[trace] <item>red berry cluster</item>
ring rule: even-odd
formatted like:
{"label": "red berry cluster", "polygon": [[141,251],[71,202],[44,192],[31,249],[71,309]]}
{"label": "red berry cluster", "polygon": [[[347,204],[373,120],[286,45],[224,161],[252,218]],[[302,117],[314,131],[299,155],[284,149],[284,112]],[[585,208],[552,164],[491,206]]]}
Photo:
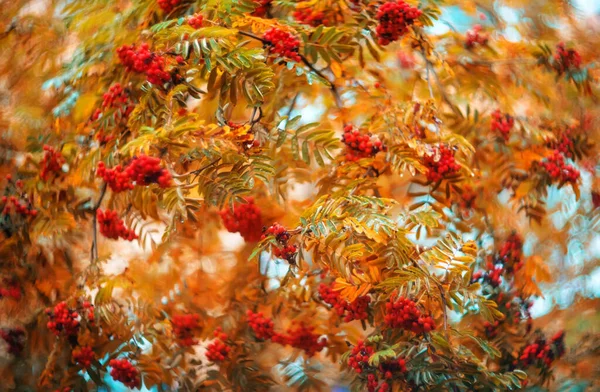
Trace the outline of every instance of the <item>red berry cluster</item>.
{"label": "red berry cluster", "polygon": [[548,342],[542,337],[538,338],[535,342],[524,347],[519,357],[519,363],[525,367],[536,364],[541,367],[550,367],[555,360],[558,359],[564,355],[565,351],[564,337],[565,335],[564,331],[559,331]]}
{"label": "red berry cluster", "polygon": [[199,322],[200,320],[198,314],[183,314],[181,315],[174,315],[171,320],[173,331],[178,341],[181,346],[185,347],[192,346],[198,342],[194,339],[194,333],[199,327]]}
{"label": "red berry cluster", "polygon": [[272,28],[264,33],[263,38],[270,47],[272,52],[282,57],[288,58],[296,62],[301,62],[301,58],[299,52],[300,41],[290,33],[280,29]]}
{"label": "red berry cluster", "polygon": [[368,317],[368,311],[371,298],[367,295],[358,297],[351,303],[341,298],[338,292],[334,290],[328,285],[321,283],[318,290],[321,298],[324,302],[332,306],[340,317],[344,317],[344,322],[349,322],[355,320],[366,320]]}
{"label": "red berry cluster", "polygon": [[367,377],[367,390],[370,392],[379,391],[381,392],[389,390],[390,386],[387,380],[380,384],[380,377],[389,380],[393,378],[395,374],[406,373],[406,361],[402,358],[398,358],[379,363],[381,364],[377,368],[368,364],[370,356],[376,351],[373,347],[365,345],[364,341],[360,341],[352,350],[347,363],[358,374],[369,373]]}
{"label": "red berry cluster", "polygon": [[320,335],[314,333],[315,327],[313,326],[308,326],[301,322],[297,326],[296,328],[292,327],[289,328],[286,335],[282,334],[275,334],[272,338],[273,342],[294,347],[303,350],[308,356],[312,356],[316,353],[321,351],[327,344],[327,340],[324,338],[319,338]]}
{"label": "red berry cluster", "polygon": [[415,58],[410,52],[400,51],[396,53],[396,55],[398,63],[400,67],[400,68],[409,70],[414,68],[414,67],[416,63]]}
{"label": "red berry cluster", "polygon": [[500,323],[497,319],[494,323],[491,323],[487,321],[483,323],[484,329],[484,331],[487,337],[491,339],[495,338],[498,334],[498,331]]}
{"label": "red berry cluster", "polygon": [[300,23],[309,25],[315,27],[320,25],[329,26],[329,21],[323,11],[316,11],[309,8],[300,8],[293,13],[293,17]]}
{"label": "red berry cluster", "polygon": [[42,160],[40,164],[40,177],[43,181],[47,181],[50,177],[52,173],[59,175],[62,171],[62,167],[65,162],[65,160],[61,153],[57,151],[52,147],[48,145],[44,145],[43,149],[44,151],[44,155]]}
{"label": "red berry cluster", "polygon": [[20,299],[22,294],[21,290],[17,284],[13,283],[9,283],[4,286],[5,287],[0,287],[0,298],[8,297],[13,299],[18,300]]}
{"label": "red berry cluster", "polygon": [[274,324],[272,320],[264,316],[262,312],[255,313],[250,310],[247,311],[248,324],[253,331],[257,339],[266,340],[270,339],[274,342],[283,345],[289,345],[296,348],[304,350],[309,356],[313,356],[317,352],[321,351],[326,346],[327,342],[325,338],[319,339],[319,335],[314,333],[315,327],[306,325],[301,323],[295,328],[291,327],[287,330],[287,334],[281,334],[274,331]]}
{"label": "red berry cluster", "polygon": [[582,61],[580,54],[576,50],[572,49],[566,49],[565,44],[562,42],[556,45],[556,52],[554,56],[554,66],[558,73],[561,74],[568,70],[578,70],[581,66]]}
{"label": "red berry cluster", "polygon": [[87,311],[87,319],[90,324],[93,324],[95,321],[94,305],[93,305],[88,301],[84,301],[82,305],[84,310]]}
{"label": "red berry cluster", "polygon": [[125,117],[127,117],[133,108],[129,99],[129,95],[122,87],[120,83],[117,83],[109,88],[109,91],[103,94],[103,99],[102,108],[106,109],[115,108],[122,109]]}
{"label": "red berry cluster", "polygon": [[97,217],[100,233],[107,238],[116,240],[122,238],[128,241],[132,241],[138,237],[134,231],[126,228],[123,220],[118,217],[118,212],[111,210],[107,210],[103,211],[99,209],[97,212]]}
{"label": "red berry cluster", "polygon": [[346,146],[347,153],[345,157],[347,161],[356,161],[362,158],[375,156],[378,152],[384,149],[382,143],[376,135],[371,135],[370,133],[364,134],[349,124],[344,127],[344,133],[342,137],[342,141]]}
{"label": "red berry cluster", "polygon": [[258,0],[254,2],[256,2],[260,4],[260,6],[255,9],[252,14],[254,16],[262,17],[266,15],[271,5],[272,1],[273,0]]}
{"label": "red berry cluster", "polygon": [[465,46],[470,49],[478,45],[483,45],[487,44],[488,40],[487,34],[482,33],[482,26],[478,24],[475,24],[472,29],[466,32],[465,42]]}
{"label": "red berry cluster", "polygon": [[104,162],[99,162],[97,170],[96,175],[104,180],[111,189],[112,191],[117,193],[129,190],[133,190],[134,186],[128,173],[119,165],[111,169],[107,169]]}
{"label": "red berry cluster", "polygon": [[[103,98],[102,109],[116,109],[116,112],[123,118],[128,118],[134,108],[129,98],[127,91],[123,89],[120,83],[117,83],[109,88],[109,91],[103,94]],[[93,120],[97,120],[102,112],[99,108],[98,108],[92,117]]]}
{"label": "red berry cluster", "polygon": [[198,13],[197,13],[193,15],[189,17],[188,17],[187,21],[190,26],[195,29],[198,29],[202,27],[203,23],[203,15]]}
{"label": "red berry cluster", "polygon": [[136,184],[142,186],[149,185],[154,183],[158,184],[162,189],[171,186],[172,177],[168,170],[160,166],[161,161],[159,158],[147,156],[142,154],[142,155],[133,158],[129,165],[126,167],[125,171]]}
{"label": "red berry cluster", "polygon": [[80,315],[74,310],[68,308],[66,302],[61,302],[52,309],[46,308],[46,314],[50,320],[47,324],[47,327],[57,336],[64,332],[65,335],[70,336],[76,335],[78,332],[80,324]]}
{"label": "red berry cluster", "polygon": [[255,313],[248,309],[247,316],[248,324],[253,331],[257,339],[264,340],[268,340],[272,338],[275,334],[274,329],[274,324],[272,320],[264,316],[262,312]]}
{"label": "red berry cluster", "polygon": [[427,178],[430,182],[438,182],[450,175],[454,174],[460,170],[460,166],[456,161],[454,155],[454,151],[450,148],[444,145],[437,146],[434,151],[424,157],[424,164],[428,169],[426,174]]}
{"label": "red berry cluster", "polygon": [[499,257],[505,266],[510,270],[518,271],[523,265],[522,254],[523,242],[520,236],[516,233],[512,233],[505,241],[500,249],[499,253]]}
{"label": "red berry cluster", "polygon": [[95,354],[91,347],[88,346],[76,347],[72,352],[72,361],[77,364],[84,368],[89,368],[92,362],[95,358]]}
{"label": "red berry cluster", "polygon": [[386,312],[384,318],[386,325],[392,328],[401,328],[412,331],[417,334],[428,333],[436,328],[435,322],[431,316],[423,314],[415,302],[407,298],[399,297],[395,302],[392,298],[386,304]]}
{"label": "red berry cluster", "polygon": [[504,272],[504,268],[502,266],[496,265],[491,267],[483,276],[483,279],[488,282],[493,287],[498,287],[502,282],[502,276]]}
{"label": "red berry cluster", "polygon": [[402,36],[407,33],[408,27],[414,24],[414,20],[421,16],[422,11],[415,7],[411,6],[402,0],[387,2],[380,6],[377,12],[376,17],[379,23],[376,29],[379,44],[385,46],[392,42],[397,40]]}
{"label": "red berry cluster", "polygon": [[347,362],[350,367],[356,372],[360,374],[369,369],[368,361],[370,357],[375,351],[373,347],[365,345],[364,341],[360,341],[352,350]]}
{"label": "red berry cluster", "polygon": [[552,180],[559,181],[562,183],[576,183],[580,176],[580,172],[574,167],[565,163],[563,154],[561,154],[558,150],[554,150],[552,154],[543,161],[542,160],[541,165],[546,171]]}
{"label": "red berry cluster", "polygon": [[510,135],[510,132],[514,125],[514,118],[508,114],[503,114],[500,110],[496,109],[492,114],[491,128],[492,132],[495,132],[501,135],[504,140],[507,141]]}
{"label": "red berry cluster", "polygon": [[23,202],[14,196],[3,196],[0,200],[2,207],[2,215],[8,215],[12,212],[14,207],[15,213],[24,217],[31,216],[36,216],[38,212],[32,208],[31,204],[27,201]]}
{"label": "red berry cluster", "polygon": [[262,240],[268,236],[274,236],[276,239],[279,245],[273,249],[273,255],[278,258],[286,260],[291,264],[295,263],[295,258],[298,250],[296,245],[290,244],[288,242],[291,237],[290,233],[288,232],[286,228],[279,224],[275,223],[263,232],[264,233],[261,238]]}
{"label": "red berry cluster", "polygon": [[129,71],[133,71],[139,73],[145,73],[150,83],[155,84],[161,84],[170,80],[170,74],[164,70],[165,62],[165,58],[150,51],[148,43],[143,43],[138,50],[133,43],[133,45],[124,45],[117,49],[117,53],[121,62],[126,68]]}
{"label": "red berry cluster", "polygon": [[458,201],[459,207],[463,210],[469,210],[474,207],[477,195],[474,189],[469,185],[465,185],[460,193],[460,197]]}
{"label": "red berry cluster", "polygon": [[212,362],[220,362],[225,360],[228,356],[231,350],[231,349],[225,342],[229,337],[219,328],[213,333],[216,338],[212,343],[207,346],[207,350],[206,355],[207,359]]}
{"label": "red berry cluster", "polygon": [[24,347],[25,335],[25,331],[20,328],[15,328],[13,329],[0,329],[0,337],[5,341],[8,346],[8,353],[13,355],[17,355],[21,353]]}
{"label": "red berry cluster", "polygon": [[547,146],[554,149],[558,151],[566,157],[571,158],[573,157],[573,153],[572,153],[574,146],[573,140],[570,138],[571,128],[567,128],[559,136],[556,141],[548,141]]}
{"label": "red berry cluster", "polygon": [[109,366],[112,368],[110,372],[111,377],[116,381],[118,381],[130,388],[139,388],[140,384],[140,377],[138,369],[133,366],[127,359],[114,359],[109,362]]}
{"label": "red berry cluster", "polygon": [[181,0],[158,0],[157,2],[159,6],[165,13],[169,13],[176,7],[180,4]]}
{"label": "red berry cluster", "polygon": [[261,209],[254,203],[254,199],[250,197],[245,198],[246,203],[242,203],[234,205],[233,209],[226,208],[220,211],[220,215],[224,225],[227,230],[232,233],[239,232],[244,239],[249,242],[255,242],[261,240],[262,226]]}

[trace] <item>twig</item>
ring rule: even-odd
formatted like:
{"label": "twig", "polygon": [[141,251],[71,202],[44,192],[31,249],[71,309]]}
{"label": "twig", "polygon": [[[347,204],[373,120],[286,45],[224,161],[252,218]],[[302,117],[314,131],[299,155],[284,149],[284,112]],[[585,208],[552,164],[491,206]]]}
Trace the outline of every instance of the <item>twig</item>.
{"label": "twig", "polygon": [[343,108],[341,97],[338,90],[333,81],[331,81],[320,71],[313,66],[304,55],[300,54],[300,57],[303,62],[310,70],[316,74],[321,78],[327,81],[330,85],[330,90],[334,97],[336,105],[339,109]]}
{"label": "twig", "polygon": [[251,33],[250,33],[243,31],[240,30],[239,33],[241,35],[257,40],[263,43],[264,44],[268,44],[270,43],[266,40],[262,38]]}
{"label": "twig", "polygon": [[[329,83],[330,87],[330,90],[334,96],[336,105],[340,110],[343,107],[341,97],[334,83],[327,78],[324,74],[313,66],[304,55],[300,54],[299,55],[302,61],[310,70]],[[242,31],[238,31],[240,35],[242,35],[259,41],[266,45],[271,45],[270,42],[260,37],[248,32]]]}
{"label": "twig", "polygon": [[92,221],[93,239],[91,247],[91,261],[92,263],[98,259],[97,233],[97,212],[105,196],[107,188],[107,184],[105,181],[101,189],[99,198],[92,210],[93,215],[92,217]]}

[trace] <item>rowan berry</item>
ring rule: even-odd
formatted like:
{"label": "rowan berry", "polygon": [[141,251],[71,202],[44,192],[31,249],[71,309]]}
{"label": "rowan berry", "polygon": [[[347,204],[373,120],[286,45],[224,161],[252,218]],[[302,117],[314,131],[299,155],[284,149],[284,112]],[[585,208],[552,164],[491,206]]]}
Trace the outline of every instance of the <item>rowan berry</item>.
{"label": "rowan berry", "polygon": [[91,347],[87,346],[82,346],[84,347],[79,347],[75,348],[72,352],[72,361],[77,364],[84,368],[90,367],[92,362],[95,358],[95,354]]}
{"label": "rowan berry", "polygon": [[348,358],[347,364],[357,373],[362,373],[368,370],[370,366],[368,362],[370,357],[376,351],[373,347],[365,345],[365,341],[359,341],[356,346],[354,346]]}
{"label": "rowan berry", "polygon": [[517,271],[523,266],[522,254],[523,242],[521,238],[517,233],[512,233],[506,240],[502,245],[499,252],[499,258],[507,268],[509,271],[513,270]]}
{"label": "rowan berry", "polygon": [[228,356],[232,348],[225,343],[226,339],[227,341],[228,336],[219,329],[217,329],[214,334],[215,334],[216,338],[212,343],[207,346],[207,350],[206,355],[207,359],[212,362],[220,362],[225,360]]}
{"label": "rowan berry", "polygon": [[385,307],[386,311],[384,318],[384,321],[386,325],[392,328],[401,328],[412,331],[417,334],[428,333],[436,328],[435,322],[431,316],[423,314],[414,301],[403,297],[398,297],[395,301],[390,298]]}
{"label": "rowan berry", "polygon": [[264,17],[268,12],[271,6],[271,4],[273,0],[257,0],[256,2],[260,4],[253,12],[252,14],[253,16]]}
{"label": "rowan berry", "polygon": [[315,27],[321,25],[325,26],[329,26],[330,23],[326,16],[324,12],[320,11],[316,11],[312,9],[308,8],[299,8],[293,13],[293,17],[300,23],[309,25]]}
{"label": "rowan berry", "polygon": [[44,181],[48,180],[52,174],[58,175],[62,173],[62,167],[65,162],[65,160],[61,153],[57,151],[52,147],[48,145],[44,145],[43,149],[44,151],[44,155],[42,160],[40,164],[40,178]]}
{"label": "rowan berry", "polygon": [[498,133],[506,142],[509,138],[510,132],[514,125],[514,118],[508,114],[503,114],[500,110],[496,109],[492,114],[491,128],[492,132]]}
{"label": "rowan berry", "polygon": [[272,320],[264,316],[262,312],[255,313],[248,309],[247,316],[248,324],[253,331],[257,339],[264,340],[268,340],[272,338],[275,334],[274,329],[274,324]]}
{"label": "rowan berry", "polygon": [[157,2],[159,7],[166,13],[168,14],[169,13],[176,7],[180,4],[181,0],[158,0]]}
{"label": "rowan berry", "polygon": [[434,148],[434,151],[424,156],[424,164],[428,169],[426,174],[427,178],[430,182],[438,182],[460,170],[460,166],[456,161],[454,155],[454,151],[450,148],[444,145],[440,145]]}
{"label": "rowan berry", "polygon": [[190,26],[195,29],[198,29],[202,27],[203,23],[203,16],[204,15],[197,13],[193,15],[188,17],[187,21]]}
{"label": "rowan berry", "polygon": [[569,70],[578,70],[581,66],[582,61],[580,54],[576,50],[572,49],[567,49],[564,43],[560,42],[556,47],[556,52],[554,56],[554,66],[558,73],[561,74]]}
{"label": "rowan berry", "polygon": [[75,310],[69,309],[66,302],[61,302],[52,309],[46,309],[46,314],[50,320],[47,324],[47,327],[57,336],[61,335],[61,332],[68,336],[73,336],[77,334],[80,326],[80,315]]}
{"label": "rowan berry", "polygon": [[129,71],[146,74],[148,81],[153,84],[163,84],[171,79],[170,74],[164,70],[166,61],[164,57],[150,51],[148,44],[144,43],[138,48],[134,45],[124,45],[117,49],[117,53],[121,62],[126,68]]}
{"label": "rowan berry", "polygon": [[288,32],[277,28],[272,28],[264,33],[263,37],[272,52],[282,57],[288,58],[296,62],[301,62],[301,58],[299,52],[300,41],[298,39]]}
{"label": "rowan berry", "polygon": [[117,193],[133,189],[134,187],[132,180],[129,174],[119,165],[111,169],[107,169],[104,162],[99,162],[97,170],[96,175],[104,180],[111,189],[112,191]]}
{"label": "rowan berry", "polygon": [[0,298],[7,297],[7,298],[11,298],[15,300],[20,300],[22,295],[21,290],[17,284],[16,283],[12,283],[8,282],[10,283],[5,283],[5,287],[0,287]]}
{"label": "rowan berry", "polygon": [[250,197],[245,198],[246,203],[235,204],[232,209],[226,208],[220,211],[221,218],[226,229],[230,232],[239,232],[244,239],[249,242],[255,242],[261,240],[262,226],[261,209],[254,203],[254,199]]}
{"label": "rowan berry", "polygon": [[470,49],[478,45],[483,45],[487,44],[488,40],[488,35],[482,32],[483,29],[481,25],[477,24],[471,29],[466,32],[465,42],[465,46]]}
{"label": "rowan berry", "polygon": [[171,320],[173,331],[179,343],[182,347],[186,347],[191,346],[197,343],[193,336],[195,331],[199,328],[199,323],[200,319],[197,314],[182,314],[180,315],[174,315]]}
{"label": "rowan berry", "polygon": [[100,233],[107,238],[116,240],[120,238],[130,241],[138,238],[134,231],[126,228],[123,220],[118,217],[118,212],[111,210],[107,210],[103,211],[99,209],[97,212],[97,219]]}
{"label": "rowan berry", "polygon": [[130,388],[139,388],[140,384],[140,377],[138,369],[133,366],[128,360],[124,359],[114,359],[109,361],[109,366],[112,368],[110,372],[111,377],[116,381],[118,381]]}
{"label": "rowan berry", "polygon": [[324,338],[320,338],[320,335],[314,333],[315,327],[313,326],[308,326],[303,323],[299,323],[298,327],[290,327],[287,331],[286,335],[275,334],[273,337],[274,342],[294,347],[302,350],[310,357],[321,351],[327,344],[327,340]]}
{"label": "rowan berry", "polygon": [[130,178],[134,181],[136,185],[140,185],[144,186],[156,183],[162,188],[170,187],[172,178],[168,170],[160,166],[161,162],[159,158],[147,156],[142,154],[142,155],[133,158],[129,165],[126,167],[125,171]]}
{"label": "rowan berry", "polygon": [[384,147],[382,143],[376,135],[371,135],[370,133],[364,134],[349,124],[344,127],[344,133],[342,137],[342,141],[346,146],[346,153],[345,157],[347,161],[356,161],[360,159],[375,156],[380,151],[384,149]]}
{"label": "rowan berry", "polygon": [[387,2],[380,6],[377,12],[376,17],[379,23],[376,29],[376,34],[380,45],[387,45],[392,42],[397,40],[402,36],[407,33],[409,26],[413,25],[415,20],[421,16],[422,11],[415,7],[411,6],[402,0]]}
{"label": "rowan berry", "polygon": [[355,320],[366,320],[368,317],[368,312],[369,304],[371,300],[369,296],[362,296],[358,297],[351,303],[341,298],[338,292],[334,290],[329,286],[323,283],[321,283],[318,290],[319,295],[324,302],[332,306],[340,317],[344,317],[344,322],[349,322]]}
{"label": "rowan berry", "polygon": [[552,181],[559,181],[562,183],[576,183],[580,176],[580,172],[574,167],[565,163],[563,154],[561,154],[558,150],[554,150],[550,156],[546,157],[544,161],[541,162],[541,166],[545,169],[548,175]]}
{"label": "rowan berry", "polygon": [[460,198],[458,202],[461,209],[464,210],[468,210],[474,207],[477,195],[474,189],[469,185],[464,185],[460,194]]}
{"label": "rowan berry", "polygon": [[409,52],[400,51],[396,53],[397,62],[398,60],[398,65],[403,69],[410,70],[414,68],[416,64],[416,61],[413,55]]}
{"label": "rowan berry", "polygon": [[282,246],[273,248],[273,255],[278,258],[286,260],[292,264],[295,262],[295,258],[298,250],[297,246],[292,244],[287,244]]}

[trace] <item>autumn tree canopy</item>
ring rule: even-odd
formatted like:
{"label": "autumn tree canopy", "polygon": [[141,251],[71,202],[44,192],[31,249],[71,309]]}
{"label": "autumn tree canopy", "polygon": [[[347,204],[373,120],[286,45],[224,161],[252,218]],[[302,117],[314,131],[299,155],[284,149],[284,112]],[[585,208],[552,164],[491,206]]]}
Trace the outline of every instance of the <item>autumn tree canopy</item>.
{"label": "autumn tree canopy", "polygon": [[[0,390],[39,391],[151,390],[162,391],[324,391],[343,386],[355,391],[431,391],[582,390],[597,387],[598,374],[581,364],[598,359],[598,329],[572,335],[566,315],[537,323],[532,307],[569,282],[580,282],[599,265],[591,246],[600,234],[598,167],[599,106],[598,63],[599,28],[565,1],[261,0],[12,0],[0,6],[0,173]],[[454,25],[453,12],[468,26]],[[510,11],[518,14],[517,21],[506,19]]]}

